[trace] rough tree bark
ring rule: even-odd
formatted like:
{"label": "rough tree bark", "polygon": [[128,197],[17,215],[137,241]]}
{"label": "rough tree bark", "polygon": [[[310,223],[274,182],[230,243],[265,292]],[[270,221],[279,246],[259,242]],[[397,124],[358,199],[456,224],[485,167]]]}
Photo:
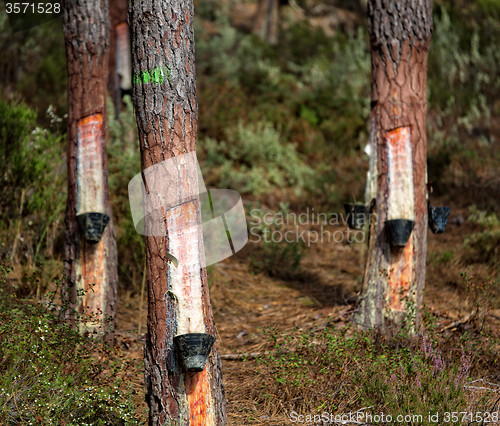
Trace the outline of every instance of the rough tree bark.
{"label": "rough tree bark", "polygon": [[[421,304],[422,291],[425,281],[427,214],[426,128],[427,92],[427,59],[432,30],[432,0],[369,0],[368,5],[368,24],[371,42],[372,78],[370,137],[371,156],[366,201],[377,200],[370,225],[369,247],[361,297],[354,320],[365,327],[384,328],[391,324],[400,324],[405,315],[411,315],[413,327],[418,327],[418,308]],[[403,218],[410,219],[412,215],[416,225],[405,248],[391,248],[385,221],[389,219]]]}
{"label": "rough tree bark", "polygon": [[[68,116],[67,139],[68,192],[66,218],[65,274],[70,278],[64,295],[76,310],[82,313],[97,315],[113,328],[116,316],[117,280],[117,249],[108,191],[106,148],[106,89],[108,61],[107,53],[109,33],[109,13],[107,0],[67,0],[64,4],[63,21],[67,59],[68,79]],[[98,211],[108,214],[111,218],[99,243],[93,244],[87,242],[79,228],[76,219],[77,214],[89,211]],[[106,340],[113,342],[113,332],[106,327]],[[81,295],[83,289],[85,294]]]}
{"label": "rough tree bark", "polygon": [[[196,199],[162,213],[161,221],[165,224],[165,236],[146,236],[146,265],[148,289],[148,328],[145,351],[145,369],[146,397],[149,407],[149,425],[224,425],[226,421],[226,405],[222,382],[220,358],[214,346],[204,371],[197,373],[185,373],[173,344],[173,337],[179,334],[200,331],[180,324],[176,293],[181,290],[189,294],[197,283],[199,294],[200,325],[206,333],[216,336],[209,298],[206,268],[201,266],[200,256],[204,256],[202,234],[196,232],[186,235],[182,233],[184,222],[200,216],[199,205]],[[193,17],[194,7],[192,0],[131,0],[128,19],[131,30],[133,82],[133,101],[139,130],[142,170],[169,159],[196,150],[197,118],[198,114],[195,79]],[[147,182],[147,191],[163,191],[161,182]],[[173,253],[180,263],[176,267],[164,253]],[[174,189],[182,192],[183,188]]]}

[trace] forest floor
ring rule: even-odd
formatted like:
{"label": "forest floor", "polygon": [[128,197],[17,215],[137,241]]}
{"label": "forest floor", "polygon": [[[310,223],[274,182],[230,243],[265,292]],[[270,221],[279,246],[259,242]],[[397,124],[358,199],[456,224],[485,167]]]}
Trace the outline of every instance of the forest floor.
{"label": "forest floor", "polygon": [[[360,290],[364,264],[364,243],[328,242],[312,244],[301,264],[301,269],[304,273],[298,281],[284,280],[253,272],[250,261],[254,243],[249,241],[246,247],[238,254],[214,266],[209,277],[211,298],[217,331],[217,348],[222,358],[223,377],[227,402],[228,425],[277,425],[289,423],[280,401],[271,401],[272,406],[265,411],[252,400],[250,392],[254,384],[257,367],[254,355],[265,353],[267,342],[264,332],[265,328],[277,328],[279,332],[287,333],[298,329],[313,332],[331,324],[340,329],[350,323],[357,295]],[[467,221],[468,211],[451,205],[452,211],[445,233],[437,235],[428,232],[427,275],[423,301],[434,317],[438,327],[445,327],[467,316],[468,312],[465,305],[466,289],[460,272],[468,270],[462,259],[464,238],[476,231],[476,225]],[[119,342],[127,357],[136,359],[138,366],[142,365],[143,349],[147,320],[147,303],[143,300],[142,314],[140,318],[140,295],[123,292],[119,297],[117,334]],[[144,390],[143,371],[139,368],[128,374],[136,392],[138,405],[142,405],[146,414],[147,407],[142,397]],[[473,266],[474,279],[481,281],[487,279],[496,272],[483,264]],[[500,308],[491,319],[495,328],[500,327]],[[330,232],[346,231],[347,226],[331,225]],[[450,328],[449,333],[464,331],[465,325]],[[141,321],[141,334],[137,333]],[[264,414],[274,411],[274,415]]]}
{"label": "forest floor", "polygon": [[[314,333],[332,325],[339,330],[352,324],[352,314],[361,288],[367,242],[349,243],[345,238],[340,242],[320,242],[312,243],[301,261],[299,274],[291,272],[285,279],[257,271],[252,262],[258,254],[259,246],[250,240],[240,252],[209,269],[210,296],[217,333],[216,347],[221,357],[229,426],[290,425],[289,408],[278,398],[267,401],[266,406],[254,399],[253,388],[259,383],[257,356],[265,354],[270,345],[265,330],[274,329],[284,334],[300,331]],[[467,288],[461,273],[468,271],[475,282],[482,283],[498,276],[497,266],[490,262],[474,263],[468,258],[464,244],[467,237],[483,230],[478,224],[468,220],[471,211],[463,205],[464,193],[457,192],[441,200],[429,196],[435,205],[450,205],[451,213],[445,233],[436,235],[428,229],[426,279],[423,302],[439,330],[445,331],[443,339],[456,338],[471,327],[464,321],[471,312],[467,297]],[[147,321],[147,295],[141,300],[140,292],[136,290],[121,290],[118,299],[117,337],[119,343],[127,358],[136,360],[136,369],[127,373],[127,379],[134,387],[137,407],[141,407],[145,425],[148,411],[144,398],[143,354]],[[231,25],[249,31],[257,4],[243,2],[231,12]],[[497,335],[500,331],[500,309],[493,309],[488,319],[491,328]],[[348,173],[366,166],[358,156],[354,165],[347,160],[336,166]],[[318,19],[311,24],[323,28],[327,34],[332,32],[327,18]],[[358,23],[354,14],[341,15],[343,23],[354,28]],[[347,225],[328,225],[329,234],[348,231]],[[300,231],[323,231],[319,225],[299,225]],[[486,191],[474,191],[473,198],[479,200]],[[268,203],[273,211],[277,209],[275,200]],[[359,181],[351,191],[359,194]],[[277,270],[287,266],[276,265]]]}
{"label": "forest floor", "polygon": [[[352,142],[362,138],[360,105],[369,93],[369,78],[364,79],[362,64],[367,55],[344,53],[345,37],[365,22],[365,14],[332,6],[306,19],[291,5],[281,7],[284,35],[285,61],[276,61],[278,52],[248,40],[258,2],[248,0],[222,1],[222,6],[234,5],[225,24],[226,8],[205,7],[214,2],[199,2],[200,23],[208,39],[197,41],[197,59],[198,81],[200,147],[212,137],[221,143],[238,130],[237,120],[257,124],[264,119],[279,130],[281,117],[294,118],[287,131],[294,137],[277,136],[276,145],[293,143],[314,170],[318,165],[334,173],[325,177],[326,206],[347,201],[346,194],[362,194],[368,163],[362,149]],[[467,272],[479,286],[499,277],[500,251],[498,156],[500,145],[500,98],[495,96],[498,90],[498,58],[496,46],[485,37],[495,40],[499,14],[475,23],[474,32],[463,22],[474,17],[478,8],[495,2],[451,1],[435,1],[436,18],[432,45],[438,53],[429,63],[429,109],[428,172],[437,192],[429,196],[434,205],[450,205],[451,213],[445,234],[435,235],[428,230],[426,276],[423,304],[435,327],[435,335],[455,349],[453,367],[460,364],[465,341],[490,348],[480,322],[485,321],[500,343],[500,295],[497,289],[484,308],[490,312],[472,325],[469,319],[472,307],[468,285],[460,273]],[[271,350],[268,330],[295,336],[306,331],[313,342],[323,329],[347,337],[354,327],[352,315],[361,288],[367,244],[342,242],[313,242],[301,260],[299,271],[288,271],[289,264],[275,263],[274,268],[281,276],[272,276],[255,266],[265,260],[263,245],[250,241],[238,254],[208,268],[209,289],[217,333],[216,349],[221,356],[229,426],[290,425],[290,403],[303,388],[279,398],[281,387],[276,385],[271,399],[256,399],[256,388],[263,386],[260,356]],[[21,297],[39,298],[43,283],[52,292],[54,279],[62,279],[64,243],[63,167],[52,167],[45,184],[31,172],[18,191],[20,206],[5,211],[12,216],[0,224],[0,254],[18,251],[8,282],[22,285],[17,291]],[[135,255],[139,247],[127,232],[128,201],[126,172],[140,165],[138,152],[133,157],[119,133],[108,145],[108,155],[115,143],[115,154],[110,156],[116,187],[115,225],[122,221],[122,240],[121,281],[118,297],[117,344],[132,367],[118,374],[134,391],[134,399],[143,424],[147,424],[143,357],[147,318],[147,295],[141,299],[140,283],[143,260]],[[59,112],[65,113],[65,89],[54,84],[64,80],[66,66],[62,30],[49,38],[49,31],[11,39],[10,27],[0,40],[8,50],[5,64],[19,63],[17,74],[25,76],[16,83],[20,98],[39,99],[39,119],[48,108],[40,98],[59,103]],[[356,71],[345,91],[330,93],[335,87],[328,76],[341,68],[332,67],[324,76],[326,98],[309,82],[331,59]],[[47,212],[38,207],[18,222],[24,194],[20,189],[36,187]],[[327,36],[340,35],[331,49],[316,51],[316,45],[327,40],[310,29],[293,28],[292,23],[306,20],[314,28],[322,28]],[[490,358],[471,372],[471,378],[484,377],[496,368],[500,345],[494,343]],[[37,285],[28,280],[36,259],[45,250],[45,281]],[[277,212],[279,201],[286,201],[285,192],[276,191],[259,200],[263,210]],[[325,387],[311,390],[318,396],[303,409],[323,407]],[[134,115],[130,110],[127,132],[131,135],[130,146],[136,147]],[[27,138],[25,155],[18,160],[31,166],[33,140]],[[466,204],[481,210],[483,224],[469,219],[471,213]],[[440,8],[446,3],[458,5],[450,21]],[[328,225],[329,234],[348,231],[347,225]],[[483,101],[489,105],[488,117],[475,117]],[[63,138],[65,122],[60,122],[61,135],[46,140],[48,146]],[[321,231],[320,225],[300,225],[300,231]],[[340,413],[352,395],[346,394],[335,410]],[[4,185],[4,198],[9,201],[13,188]],[[306,89],[284,95],[293,84]],[[471,235],[476,237],[474,249],[464,243]],[[44,64],[45,68],[22,67],[22,63]],[[300,63],[301,72],[281,63]],[[353,393],[358,390],[347,380],[346,388]],[[55,216],[51,206],[60,205],[59,216]],[[293,207],[298,215],[309,206]],[[38,141],[40,128],[30,128]],[[229,154],[220,149],[220,153],[228,164]],[[348,143],[352,152],[339,149]],[[231,67],[221,67],[230,57]],[[247,61],[258,64],[247,70]],[[333,1],[334,5],[357,3]],[[245,49],[252,47],[250,61]],[[480,39],[480,57],[475,43]],[[66,162],[62,149],[60,164]],[[372,357],[361,367],[370,366]],[[253,165],[264,168],[257,159]],[[498,215],[487,219],[493,210]],[[346,349],[346,358],[354,358]],[[12,374],[17,374],[17,360]],[[235,73],[245,71],[244,78]]]}

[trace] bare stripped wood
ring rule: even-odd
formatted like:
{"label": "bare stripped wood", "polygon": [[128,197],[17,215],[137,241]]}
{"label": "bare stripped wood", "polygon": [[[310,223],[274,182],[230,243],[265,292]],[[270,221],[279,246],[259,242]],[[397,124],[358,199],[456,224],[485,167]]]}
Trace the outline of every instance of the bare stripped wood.
{"label": "bare stripped wood", "polygon": [[201,372],[196,374],[187,374],[185,377],[185,387],[188,399],[188,403],[190,414],[189,426],[202,426],[215,424],[215,415],[214,411],[216,407],[213,403],[213,399],[211,396],[210,377],[206,369]]}
{"label": "bare stripped wood", "polygon": [[[117,37],[118,35],[116,29],[118,25],[125,24],[127,20],[128,4],[127,0],[109,0],[109,18],[110,22],[109,47],[108,63],[109,67],[108,72],[108,89],[114,103],[115,108],[115,112],[117,116],[121,110],[121,104],[122,90],[120,86],[120,78],[117,71],[118,53],[118,42]],[[128,48],[130,53],[130,36]]]}
{"label": "bare stripped wood", "polygon": [[405,219],[414,220],[415,216],[414,209],[414,191],[413,178],[412,155],[410,133],[410,127],[401,127],[388,132],[387,137],[387,151],[388,157],[387,161],[388,165],[388,198],[387,202],[388,216],[388,220],[399,219]]}
{"label": "bare stripped wood", "polygon": [[389,293],[387,298],[388,300],[389,311],[386,316],[391,317],[394,311],[402,315],[406,310],[407,302],[411,301],[411,289],[414,278],[413,260],[414,254],[413,234],[411,234],[407,244],[403,250],[397,249],[392,251],[392,256],[390,262],[390,268],[388,282],[388,287]]}
{"label": "bare stripped wood", "polygon": [[102,114],[98,113],[84,118],[78,121],[77,128],[77,215],[88,212],[104,212],[104,192],[103,188],[104,180],[102,163],[103,149],[102,151],[103,135],[103,121]]}
{"label": "bare stripped wood", "polygon": [[176,299],[177,311],[177,335],[189,333],[206,333],[203,315],[202,286],[201,280],[203,248],[199,246],[199,242],[202,237],[201,221],[199,219],[198,202],[190,201],[170,210],[166,214],[166,226],[169,236],[168,250],[178,261],[178,266],[171,265],[171,273],[170,294]]}
{"label": "bare stripped wood", "polygon": [[[65,254],[65,274],[68,279],[62,295],[80,312],[99,313],[100,319],[112,317],[111,326],[116,316],[117,266],[117,253],[114,227],[108,193],[106,147],[106,88],[108,57],[107,52],[109,32],[108,0],[91,0],[84,2],[69,1],[64,3],[63,14],[63,26],[65,37],[68,77],[68,118],[67,141],[68,196],[66,213]],[[89,244],[85,241],[77,225],[76,216],[82,209],[102,212],[108,214],[111,218],[99,243],[95,245]],[[88,289],[93,284],[94,293],[90,289],[85,297],[77,297],[77,289]],[[114,339],[112,331],[106,335],[109,342]],[[82,196],[79,208],[78,193]]]}
{"label": "bare stripped wood", "polygon": [[[103,313],[106,312],[106,306],[108,289],[107,264],[107,258],[105,254],[105,241],[102,239],[97,245],[91,245],[84,240],[83,239],[82,264],[82,276],[78,283],[85,292],[84,296],[80,300],[80,310],[85,313],[93,316],[97,319],[103,319]],[[93,324],[87,324],[87,328],[94,329]]]}
{"label": "bare stripped wood", "polygon": [[[414,220],[414,197],[413,175],[410,127],[401,127],[387,133],[388,171],[388,220],[405,219]],[[407,303],[411,300],[411,287],[414,277],[414,268],[413,261],[414,255],[413,232],[402,252],[400,249],[391,250],[391,257],[389,263],[388,290],[388,309],[385,316],[393,320],[395,311],[401,316],[405,313]]]}

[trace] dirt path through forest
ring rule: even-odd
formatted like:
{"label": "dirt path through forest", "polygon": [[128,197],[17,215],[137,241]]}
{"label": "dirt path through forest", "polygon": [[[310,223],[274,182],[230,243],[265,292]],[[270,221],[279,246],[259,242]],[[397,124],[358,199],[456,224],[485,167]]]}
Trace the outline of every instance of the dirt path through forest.
{"label": "dirt path through forest", "polygon": [[[209,280],[212,303],[218,335],[216,344],[222,357],[223,373],[227,402],[228,425],[286,424],[284,415],[266,416],[247,397],[256,366],[253,355],[266,352],[265,328],[276,328],[280,332],[287,332],[297,328],[304,331],[321,329],[333,322],[338,329],[345,326],[349,321],[361,283],[363,268],[363,248],[361,243],[349,244],[345,241],[340,243],[326,242],[313,244],[301,264],[302,275],[300,280],[283,280],[252,272],[249,259],[252,255],[252,247],[245,248],[239,254],[216,265],[212,269]],[[475,231],[475,226],[466,220],[458,227],[456,217],[467,218],[467,210],[453,208],[446,233],[435,235],[428,231],[427,275],[424,303],[428,306],[440,325],[445,326],[467,315],[463,307],[465,288],[459,272],[466,270],[462,257],[464,238]],[[138,335],[139,315],[139,293],[122,292],[119,299],[118,320],[118,340],[127,358],[136,358],[138,368],[126,374],[135,391],[137,403],[142,405],[147,413],[147,406],[143,401],[144,383],[142,372],[143,345],[147,321],[147,304],[143,302],[141,335]],[[475,266],[474,271],[476,279],[484,279],[493,274],[493,270],[482,264]],[[346,226],[331,226],[332,231],[346,231]],[[275,401],[276,411],[280,408],[279,401]]]}

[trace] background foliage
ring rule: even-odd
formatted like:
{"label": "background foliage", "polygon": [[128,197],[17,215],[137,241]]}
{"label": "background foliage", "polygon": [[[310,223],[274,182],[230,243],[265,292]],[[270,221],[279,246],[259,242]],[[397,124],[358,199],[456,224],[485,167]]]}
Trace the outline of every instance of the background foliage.
{"label": "background foliage", "polygon": [[[370,62],[369,39],[359,1],[298,1],[298,6],[311,9],[317,5],[347,9],[356,17],[329,36],[310,19],[282,19],[278,45],[271,46],[231,22],[233,3],[220,0],[198,0],[195,21],[197,81],[199,107],[198,154],[207,186],[236,189],[249,201],[267,211],[299,211],[312,203],[320,211],[340,211],[343,202],[352,198],[362,199],[368,162],[363,150],[367,142],[370,107]],[[118,425],[134,420],[126,389],[116,394],[112,383],[94,374],[96,346],[72,359],[59,358],[70,346],[79,348],[89,344],[59,322],[54,313],[34,302],[47,302],[46,291],[55,291],[57,280],[62,279],[66,188],[65,153],[66,72],[64,42],[60,19],[12,35],[3,3],[0,3],[0,254],[1,259],[0,328],[0,417],[12,425],[22,421],[43,424],[51,417],[68,419],[70,413],[79,418],[75,425],[108,415]],[[452,251],[430,254],[429,264],[444,269],[473,264],[498,274],[500,233],[498,172],[500,133],[500,7],[495,0],[434,1],[434,29],[429,56],[428,85],[428,176],[434,192],[429,196],[458,207],[472,206],[465,220],[476,228],[465,237],[460,255]],[[346,335],[329,328],[316,335],[301,336],[301,332],[285,337],[269,331],[269,355],[259,359],[263,371],[252,396],[264,406],[278,396],[296,408],[321,410],[326,403],[338,408],[347,395],[343,383],[365,383],[355,388],[356,401],[392,412],[422,410],[421,400],[429,407],[473,407],[462,381],[471,374],[491,371],[497,364],[497,343],[484,326],[486,311],[499,301],[490,297],[489,282],[478,284],[464,279],[469,296],[467,306],[477,312],[472,326],[459,340],[439,347],[432,320],[425,323],[430,335],[416,342],[403,335],[387,342],[371,333]],[[120,291],[139,293],[144,267],[144,239],[134,229],[128,205],[127,182],[141,170],[137,131],[130,97],[125,97],[122,111],[117,116],[109,102],[108,173],[119,254]],[[299,244],[270,243],[263,243],[250,253],[252,272],[292,280],[308,280],[300,264],[307,251]],[[326,394],[312,391],[320,385],[330,390]],[[474,347],[474,338],[483,344]]]}

